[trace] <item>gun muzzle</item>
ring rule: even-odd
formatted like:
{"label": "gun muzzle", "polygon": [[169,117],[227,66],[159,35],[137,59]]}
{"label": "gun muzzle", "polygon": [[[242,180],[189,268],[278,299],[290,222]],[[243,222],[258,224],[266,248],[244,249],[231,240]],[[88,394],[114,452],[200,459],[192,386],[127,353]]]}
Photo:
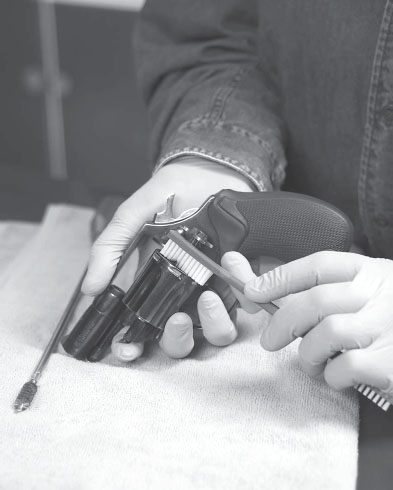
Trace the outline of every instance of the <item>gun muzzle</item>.
{"label": "gun muzzle", "polygon": [[71,332],[62,343],[63,347],[67,353],[77,359],[84,360],[95,360],[90,358],[97,347],[112,329],[111,328],[116,319],[123,308],[122,300],[124,296],[124,291],[115,285],[110,285],[105,291],[95,298],[93,302],[84,313]]}

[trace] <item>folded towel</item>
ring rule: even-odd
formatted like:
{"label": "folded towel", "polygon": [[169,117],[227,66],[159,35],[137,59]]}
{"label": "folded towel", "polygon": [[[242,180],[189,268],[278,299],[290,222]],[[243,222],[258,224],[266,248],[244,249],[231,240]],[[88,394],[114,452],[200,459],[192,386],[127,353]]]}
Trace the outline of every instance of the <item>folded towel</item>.
{"label": "folded towel", "polygon": [[0,223],[0,274],[5,270],[19,252],[29,241],[37,230],[38,224],[26,222],[14,221],[5,221]]}
{"label": "folded towel", "polygon": [[340,393],[331,390],[323,381],[309,378],[299,368],[295,344],[277,353],[264,352],[259,345],[259,330],[268,318],[264,311],[254,317],[244,314],[239,315],[240,334],[238,341],[226,348],[216,348],[200,340],[191,356],[183,360],[170,360],[153,344],[142,359],[124,367],[109,356],[105,363],[91,364],[75,360],[58,353],[53,355],[40,381],[37,395],[29,411],[16,414],[12,411],[13,400],[33,369],[84,268],[90,246],[88,230],[93,211],[72,206],[51,206],[39,230],[7,269],[0,275],[0,338],[1,342],[0,373],[2,384],[0,403],[0,487],[6,489],[185,489],[354,489],[356,479],[358,407],[353,389]]}

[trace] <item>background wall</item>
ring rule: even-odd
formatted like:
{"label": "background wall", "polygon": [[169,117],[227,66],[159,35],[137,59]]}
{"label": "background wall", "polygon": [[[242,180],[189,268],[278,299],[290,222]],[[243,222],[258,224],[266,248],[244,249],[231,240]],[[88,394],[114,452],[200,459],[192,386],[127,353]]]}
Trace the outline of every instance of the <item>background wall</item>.
{"label": "background wall", "polygon": [[119,0],[111,2],[100,0],[65,0],[61,2],[30,0],[1,0],[0,6],[0,218],[40,219],[46,204],[51,201],[68,201],[92,206],[107,194],[129,195],[148,178],[150,171],[148,158],[146,117],[144,107],[136,87],[135,71],[131,40],[138,11],[143,2],[139,0]]}

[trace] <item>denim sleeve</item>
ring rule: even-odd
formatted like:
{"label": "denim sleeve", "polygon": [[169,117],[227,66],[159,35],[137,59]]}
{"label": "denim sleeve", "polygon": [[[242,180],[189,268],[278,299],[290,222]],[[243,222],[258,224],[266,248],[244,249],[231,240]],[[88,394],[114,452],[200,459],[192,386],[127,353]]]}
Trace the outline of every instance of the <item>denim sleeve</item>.
{"label": "denim sleeve", "polygon": [[138,80],[148,109],[151,132],[151,148],[153,161],[157,163],[156,170],[180,156],[189,155],[200,156],[233,169],[245,176],[258,190],[269,190],[279,187],[283,180],[285,165],[283,125],[279,116],[279,103],[272,71],[259,63],[256,46],[257,28],[257,16],[255,0],[147,0],[139,18],[134,41],[136,51]]}

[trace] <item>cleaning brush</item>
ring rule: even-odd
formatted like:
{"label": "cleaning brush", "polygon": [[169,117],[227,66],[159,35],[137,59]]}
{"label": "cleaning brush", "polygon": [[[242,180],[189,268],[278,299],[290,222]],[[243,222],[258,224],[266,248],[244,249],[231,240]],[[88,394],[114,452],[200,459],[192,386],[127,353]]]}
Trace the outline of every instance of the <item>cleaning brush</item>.
{"label": "cleaning brush", "polygon": [[[177,266],[182,269],[181,264],[186,264],[189,268],[190,257],[197,263],[192,266],[196,269],[198,263],[202,275],[208,279],[213,273],[219,277],[232,287],[244,294],[244,288],[245,284],[227,271],[200,251],[183,237],[177,231],[171,230],[168,234],[169,239],[167,243],[169,249],[173,251],[174,260],[178,260],[176,257],[180,257]],[[385,412],[391,408],[391,403],[383,397],[379,391],[364,384],[354,386],[357,391],[368,398]],[[258,303],[258,305],[269,313],[273,315],[278,308],[273,302],[269,303]],[[178,248],[173,247],[173,242]]]}
{"label": "cleaning brush", "polygon": [[161,250],[161,254],[169,260],[176,262],[176,266],[200,285],[203,286],[210,278],[214,273],[206,267],[184,250],[176,243],[171,239],[169,239]]}
{"label": "cleaning brush", "polygon": [[[192,259],[194,262],[194,268],[200,270],[201,276],[207,277],[206,281],[214,274],[221,278],[224,282],[240,292],[244,295],[244,289],[245,283],[229,272],[207,256],[188,241],[177,231],[171,230],[168,234],[169,239],[167,243],[164,247],[161,252],[164,256],[164,250],[166,246],[172,249],[172,244],[176,245],[177,247],[174,251],[172,260],[180,260],[177,263],[177,267],[183,271],[181,263],[186,263],[187,259]],[[268,303],[257,303],[260,307],[272,315],[277,311],[278,308],[274,303],[270,302]]]}

